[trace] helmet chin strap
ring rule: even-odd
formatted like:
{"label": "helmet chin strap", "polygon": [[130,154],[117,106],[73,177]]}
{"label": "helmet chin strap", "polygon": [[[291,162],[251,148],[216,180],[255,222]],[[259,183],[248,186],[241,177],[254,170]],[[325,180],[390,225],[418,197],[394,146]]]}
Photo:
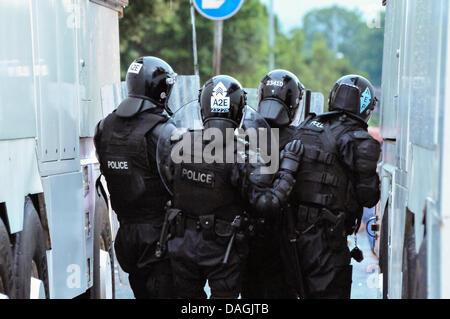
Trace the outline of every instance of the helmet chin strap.
{"label": "helmet chin strap", "polygon": [[169,104],[169,99],[173,90],[173,85],[172,85],[169,90],[169,93],[166,95],[165,99],[164,108],[169,115],[170,116],[171,116],[175,113],[170,109]]}
{"label": "helmet chin strap", "polygon": [[169,116],[172,116],[174,113],[170,108],[168,105],[168,100],[166,100],[166,102],[164,106],[164,110],[168,113]]}

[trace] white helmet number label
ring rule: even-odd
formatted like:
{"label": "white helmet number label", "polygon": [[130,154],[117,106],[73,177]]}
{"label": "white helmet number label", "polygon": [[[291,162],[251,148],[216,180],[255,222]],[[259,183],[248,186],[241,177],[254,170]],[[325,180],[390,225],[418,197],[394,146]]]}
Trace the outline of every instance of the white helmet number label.
{"label": "white helmet number label", "polygon": [[216,113],[228,113],[230,108],[230,97],[227,97],[227,90],[225,86],[222,82],[219,82],[213,90],[213,92],[211,98],[211,112]]}
{"label": "white helmet number label", "polygon": [[360,113],[364,113],[363,112],[370,104],[372,97],[369,87],[367,87],[360,98]]}
{"label": "white helmet number label", "polygon": [[139,74],[140,71],[143,65],[143,64],[138,63],[134,62],[130,65],[130,66],[128,70],[128,73],[132,73]]}

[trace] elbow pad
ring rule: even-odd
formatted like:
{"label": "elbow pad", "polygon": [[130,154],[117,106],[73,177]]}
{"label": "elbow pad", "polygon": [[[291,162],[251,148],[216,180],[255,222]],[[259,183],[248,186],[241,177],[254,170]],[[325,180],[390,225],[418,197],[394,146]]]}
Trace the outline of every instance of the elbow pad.
{"label": "elbow pad", "polygon": [[261,171],[261,167],[259,166],[254,167],[253,164],[249,170],[248,175],[249,182],[258,187],[269,187],[273,184],[272,183],[274,176],[273,174],[262,174]]}
{"label": "elbow pad", "polygon": [[257,198],[254,201],[254,207],[258,214],[268,217],[270,215],[276,214],[287,202],[294,186],[295,180],[290,173],[284,172],[280,172],[274,182],[272,188],[267,188],[255,190],[254,198]]}
{"label": "elbow pad", "polygon": [[376,205],[380,198],[380,183],[379,178],[377,174],[370,177],[360,180],[356,187],[356,191],[360,205],[366,207],[370,208]]}
{"label": "elbow pad", "polygon": [[359,141],[356,146],[355,167],[356,171],[362,176],[369,176],[373,175],[376,171],[377,165],[381,152],[380,143],[371,137],[369,135],[368,138]]}
{"label": "elbow pad", "polygon": [[259,216],[262,216],[266,218],[275,217],[276,213],[281,207],[277,197],[276,197],[269,193],[268,193],[261,195],[257,200],[254,206],[254,207],[257,212]]}
{"label": "elbow pad", "polygon": [[283,205],[286,203],[291,193],[295,183],[295,179],[293,177],[291,173],[287,172],[280,171],[277,178],[275,179],[273,187],[272,192],[277,198],[279,202]]}
{"label": "elbow pad", "polygon": [[304,151],[304,147],[300,140],[293,140],[286,145],[282,152],[281,157],[280,170],[292,172],[296,172],[300,163],[301,157]]}

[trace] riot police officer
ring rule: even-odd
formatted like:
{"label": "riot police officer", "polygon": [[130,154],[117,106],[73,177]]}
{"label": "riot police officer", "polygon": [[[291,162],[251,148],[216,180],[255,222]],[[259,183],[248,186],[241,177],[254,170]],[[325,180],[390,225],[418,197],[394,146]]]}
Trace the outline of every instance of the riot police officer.
{"label": "riot police officer", "polygon": [[165,212],[164,208],[169,196],[162,183],[157,170],[156,157],[156,145],[167,118],[163,110],[170,113],[167,102],[177,76],[167,62],[155,57],[140,57],[129,66],[126,78],[128,90],[128,96],[116,109],[97,125],[96,133],[94,139],[101,171],[106,180],[113,209],[117,215],[120,225],[115,242],[115,248],[117,259],[123,270],[129,274],[130,285],[136,298],[172,298],[172,275],[169,261],[167,257],[159,259],[155,257],[155,246],[159,236]]}
{"label": "riot police officer", "polygon": [[[297,298],[298,294],[295,285],[291,285],[292,279],[288,276],[286,267],[291,266],[282,262],[281,231],[282,233],[281,222],[269,216],[278,210],[278,215],[281,215],[281,210],[287,200],[281,200],[265,214],[260,214],[263,206],[274,201],[267,198],[268,192],[261,191],[253,195],[250,200],[253,204],[253,215],[260,217],[256,219],[255,234],[249,241],[249,253],[248,262],[244,273],[242,298]],[[272,150],[281,152],[285,147],[289,149],[288,144],[295,140],[293,135],[295,131],[293,127],[289,126],[294,119],[304,92],[304,86],[294,74],[285,70],[273,70],[264,76],[258,88],[258,112],[265,118],[272,128],[279,128],[279,150]],[[259,185],[250,179],[253,184]]]}
{"label": "riot police officer", "polygon": [[[168,243],[168,250],[173,270],[175,287],[178,298],[205,298],[204,286],[207,280],[211,289],[211,298],[235,298],[239,295],[241,268],[247,252],[246,244],[241,232],[240,224],[245,218],[244,206],[239,193],[230,183],[230,175],[235,159],[233,130],[239,125],[246,102],[246,94],[239,82],[232,77],[221,75],[213,78],[205,83],[199,95],[200,110],[204,126],[204,130],[192,130],[185,133],[173,147],[176,148],[187,139],[189,147],[185,147],[182,151],[185,161],[172,161],[171,178],[173,190],[172,209],[169,210],[172,236]],[[210,161],[203,158],[204,150],[213,143],[218,148],[223,148],[223,157],[215,161]],[[226,162],[227,147],[231,147],[233,156],[231,164]],[[206,139],[206,131],[213,129],[215,139]],[[233,236],[233,243],[225,260],[226,250]],[[200,153],[195,153],[196,149],[200,149]]]}
{"label": "riot police officer", "polygon": [[352,275],[351,256],[360,262],[362,255],[358,248],[350,252],[347,243],[347,235],[357,232],[364,207],[372,207],[378,202],[380,194],[379,187],[379,178],[376,172],[377,162],[380,155],[380,144],[367,133],[367,123],[377,101],[371,83],[361,75],[348,75],[339,79],[331,90],[329,98],[329,112],[318,116],[311,114],[296,130],[294,137],[301,140],[304,146],[302,161],[296,176],[297,181],[290,199],[290,205],[295,216],[298,234],[297,243],[301,271],[303,275],[305,298],[350,298]]}

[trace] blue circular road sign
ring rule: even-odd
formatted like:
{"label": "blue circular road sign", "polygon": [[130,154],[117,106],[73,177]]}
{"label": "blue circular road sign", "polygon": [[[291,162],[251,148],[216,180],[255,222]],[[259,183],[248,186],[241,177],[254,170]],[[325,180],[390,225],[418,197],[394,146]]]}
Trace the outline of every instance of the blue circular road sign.
{"label": "blue circular road sign", "polygon": [[238,12],[244,1],[245,0],[194,0],[194,5],[198,12],[205,17],[214,20],[224,20],[229,18]]}

